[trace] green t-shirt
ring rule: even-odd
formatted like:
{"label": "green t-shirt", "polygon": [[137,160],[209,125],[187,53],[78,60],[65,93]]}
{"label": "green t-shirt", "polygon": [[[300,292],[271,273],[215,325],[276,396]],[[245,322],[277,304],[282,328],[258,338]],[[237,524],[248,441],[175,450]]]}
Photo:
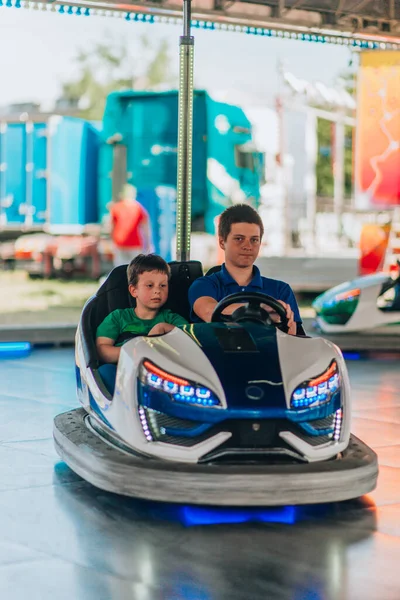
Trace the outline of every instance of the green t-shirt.
{"label": "green t-shirt", "polygon": [[[140,319],[131,307],[126,309],[118,309],[109,314],[97,328],[96,337],[108,337],[116,341],[120,334],[127,332],[146,336],[155,324],[165,322],[177,326],[186,325],[187,321],[179,315],[167,309],[161,309],[155,318],[147,320]],[[122,345],[122,343],[116,345]]]}

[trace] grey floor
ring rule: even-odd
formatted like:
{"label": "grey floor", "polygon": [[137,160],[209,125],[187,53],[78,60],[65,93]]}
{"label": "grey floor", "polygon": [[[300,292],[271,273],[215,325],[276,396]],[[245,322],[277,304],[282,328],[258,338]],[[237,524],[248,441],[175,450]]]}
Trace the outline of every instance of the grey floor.
{"label": "grey floor", "polygon": [[126,600],[287,600],[400,600],[400,361],[391,359],[348,362],[354,394],[354,432],[378,451],[380,465],[379,485],[374,494],[357,501],[325,506],[268,510],[228,511],[159,505],[126,499],[95,489],[83,481],[58,460],[52,445],[52,418],[59,412],[76,406],[72,349],[35,350],[27,359],[0,359],[0,474],[0,598],[6,600]]}

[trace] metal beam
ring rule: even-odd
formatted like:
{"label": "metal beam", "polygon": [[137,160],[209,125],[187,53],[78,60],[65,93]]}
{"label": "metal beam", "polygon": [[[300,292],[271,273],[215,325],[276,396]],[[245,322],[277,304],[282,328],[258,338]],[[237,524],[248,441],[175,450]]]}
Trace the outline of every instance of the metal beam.
{"label": "metal beam", "polygon": [[389,19],[394,22],[395,20],[395,1],[397,0],[389,0]]}
{"label": "metal beam", "polygon": [[332,112],[322,109],[313,107],[298,103],[298,102],[289,100],[285,100],[285,107],[293,110],[306,113],[310,112],[318,118],[326,120],[335,123],[340,122],[344,124],[352,127],[356,127],[356,119],[348,115],[345,115],[341,112]]}
{"label": "metal beam", "polygon": [[336,16],[338,16],[340,17],[344,11],[345,5],[346,0],[339,0],[338,5],[335,11]]}
{"label": "metal beam", "polygon": [[291,12],[293,10],[301,9],[301,5],[303,4],[304,0],[296,0],[295,2],[290,8]]}
{"label": "metal beam", "polygon": [[355,16],[357,16],[364,18],[368,18],[368,14],[358,15],[356,11],[359,11],[369,4],[370,4],[376,1],[377,0],[360,0],[360,2],[353,7],[352,8],[349,12]]}
{"label": "metal beam", "polygon": [[[216,10],[214,6],[210,9],[210,4],[204,0],[198,0],[192,10],[192,19],[197,22],[197,26],[202,27],[204,22],[215,23],[215,28],[230,29],[234,31],[243,31],[247,33],[258,33],[258,29],[267,29],[274,33],[262,34],[271,37],[285,37],[289,35],[291,39],[300,39],[312,41],[319,41],[316,36],[324,36],[324,43],[333,43],[351,45],[351,41],[362,42],[370,42],[374,48],[379,44],[384,44],[386,49],[396,49],[400,44],[400,37],[395,30],[376,33],[368,31],[363,31],[362,27],[355,32],[351,25],[343,23],[339,24],[330,23],[320,26],[315,26],[315,15],[335,14],[335,9],[318,9],[310,10],[309,4],[302,14],[301,23],[284,19],[287,12],[287,5],[281,4],[284,9],[284,16],[280,18],[274,17],[267,14],[249,14],[245,12],[240,13],[240,7],[250,7],[251,3],[237,0],[233,2],[236,7],[235,11],[229,11],[230,4],[223,3],[224,10]],[[172,0],[168,4],[134,0],[130,3],[126,0],[56,0],[52,3],[48,0],[31,0],[30,4],[50,4],[55,12],[62,5],[63,11],[70,6],[88,9],[96,13],[96,10],[109,12],[110,16],[118,12],[124,12],[132,16],[131,20],[145,21],[158,20],[175,23],[182,20],[182,4],[180,0],[176,0],[176,4],[172,4]],[[356,12],[352,13],[354,17],[368,18],[368,14],[361,15]],[[350,15],[344,8],[341,16]],[[141,19],[133,19],[134,14],[139,14]],[[263,2],[253,2],[259,6],[263,6]],[[275,15],[279,7],[275,5]]]}
{"label": "metal beam", "polygon": [[285,9],[285,0],[278,0],[277,14],[278,18],[280,18],[284,15]]}

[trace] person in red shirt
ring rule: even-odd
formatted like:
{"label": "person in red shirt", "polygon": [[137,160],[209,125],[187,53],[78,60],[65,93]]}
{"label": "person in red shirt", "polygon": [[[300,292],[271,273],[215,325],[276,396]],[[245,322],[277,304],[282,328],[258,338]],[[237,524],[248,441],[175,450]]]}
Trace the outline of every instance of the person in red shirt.
{"label": "person in red shirt", "polygon": [[114,248],[114,266],[118,266],[124,264],[128,264],[136,256],[140,254],[148,254],[153,251],[150,226],[149,215],[142,205],[136,199],[137,189],[132,185],[126,184],[123,189],[119,201],[113,202],[110,208],[111,222],[111,236]]}

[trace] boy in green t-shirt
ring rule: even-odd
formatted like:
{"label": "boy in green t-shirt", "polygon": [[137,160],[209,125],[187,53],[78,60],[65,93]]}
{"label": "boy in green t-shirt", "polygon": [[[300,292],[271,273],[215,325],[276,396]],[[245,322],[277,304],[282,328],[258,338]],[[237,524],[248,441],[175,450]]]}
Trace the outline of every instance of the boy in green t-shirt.
{"label": "boy in green t-shirt", "polygon": [[146,255],[140,254],[131,261],[127,269],[128,288],[130,293],[136,300],[136,308],[118,309],[109,314],[98,327],[96,333],[96,345],[100,359],[105,363],[114,363],[100,366],[100,373],[109,391],[113,393],[116,369],[115,365],[118,361],[122,344],[117,341],[120,335],[124,333],[131,333],[144,336],[164,334],[170,331],[176,326],[187,324],[185,319],[167,309],[162,308],[168,298],[168,282],[170,274],[170,269],[168,265],[160,256],[152,254]]}

